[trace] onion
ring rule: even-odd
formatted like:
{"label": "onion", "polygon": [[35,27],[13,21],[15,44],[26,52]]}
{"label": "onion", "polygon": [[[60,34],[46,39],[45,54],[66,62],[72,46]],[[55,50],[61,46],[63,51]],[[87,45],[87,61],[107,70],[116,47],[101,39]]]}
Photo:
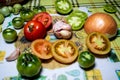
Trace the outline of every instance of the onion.
{"label": "onion", "polygon": [[98,12],[96,13],[95,13],[90,16],[89,16],[84,25],[84,30],[85,30],[87,34],[89,34],[93,32],[97,32],[104,33],[106,35],[107,35],[108,38],[110,38],[114,37],[117,33],[117,24],[113,17],[106,13]]}

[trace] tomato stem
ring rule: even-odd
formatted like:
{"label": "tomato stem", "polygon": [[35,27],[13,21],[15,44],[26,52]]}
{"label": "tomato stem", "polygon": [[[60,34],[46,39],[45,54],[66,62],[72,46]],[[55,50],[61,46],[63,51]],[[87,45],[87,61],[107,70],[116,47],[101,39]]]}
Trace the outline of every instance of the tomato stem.
{"label": "tomato stem", "polygon": [[29,31],[32,32],[33,30],[34,25],[29,25]]}

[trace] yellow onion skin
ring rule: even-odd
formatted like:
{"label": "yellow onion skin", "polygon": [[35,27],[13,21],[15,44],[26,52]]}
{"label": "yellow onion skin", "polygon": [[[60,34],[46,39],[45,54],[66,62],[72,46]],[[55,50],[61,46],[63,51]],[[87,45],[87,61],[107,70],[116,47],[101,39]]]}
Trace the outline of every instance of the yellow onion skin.
{"label": "yellow onion skin", "polygon": [[89,34],[93,32],[99,32],[104,34],[107,35],[108,38],[110,38],[114,37],[117,33],[117,24],[113,17],[110,15],[106,13],[100,12],[96,12],[98,13],[95,13],[89,16],[86,21],[84,25],[84,29],[87,34]]}

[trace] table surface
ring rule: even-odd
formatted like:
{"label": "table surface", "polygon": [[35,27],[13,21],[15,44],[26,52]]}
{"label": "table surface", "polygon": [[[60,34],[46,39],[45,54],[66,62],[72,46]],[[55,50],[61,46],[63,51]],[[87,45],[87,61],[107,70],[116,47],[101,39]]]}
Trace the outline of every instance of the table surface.
{"label": "table surface", "polygon": [[[37,79],[35,80],[120,80],[120,38],[118,33],[117,36],[112,42],[111,40],[111,52],[108,54],[112,54],[109,56],[107,56],[103,58],[97,57],[96,56],[95,65],[92,69],[88,70],[85,70],[81,68],[77,62],[71,64],[67,66],[63,67],[56,68],[52,69],[46,68],[43,67],[41,74],[40,72],[40,77]],[[4,79],[5,80],[22,80],[16,68],[16,59],[15,61],[7,62],[5,58],[9,56],[15,49],[15,43],[11,43],[9,44],[4,41],[2,36],[2,32],[0,32],[0,76],[0,80]],[[118,10],[116,13],[112,14],[108,13],[109,14],[116,20],[118,28],[118,32],[120,29],[120,0],[70,0],[73,6],[73,8],[78,9],[87,13],[88,15],[88,16],[96,12],[103,12],[107,13],[103,10],[103,6],[109,3],[110,4],[114,5],[117,9]],[[47,12],[51,14],[51,16],[56,16],[60,17],[64,16],[59,14],[55,12],[54,4],[55,0],[32,0],[25,4],[28,8],[32,9],[34,5],[35,6],[42,5],[46,7],[47,11]],[[10,16],[6,17],[4,23],[0,25],[1,28],[2,26],[2,31],[8,27],[13,28],[13,27],[11,24],[12,19],[17,16],[20,16],[11,14]],[[81,33],[86,34],[82,31],[78,31],[74,33]],[[20,34],[21,30],[16,30],[18,34],[19,32]],[[80,35],[80,37],[84,37],[84,35]],[[2,61],[1,59],[2,57],[3,59]],[[76,38],[76,39],[80,40],[77,38]]]}

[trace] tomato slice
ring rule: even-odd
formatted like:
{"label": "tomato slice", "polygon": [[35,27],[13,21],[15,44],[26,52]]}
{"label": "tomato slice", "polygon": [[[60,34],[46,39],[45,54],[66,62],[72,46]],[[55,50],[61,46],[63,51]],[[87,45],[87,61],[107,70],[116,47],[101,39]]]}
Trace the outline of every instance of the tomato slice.
{"label": "tomato slice", "polygon": [[107,54],[108,54],[111,48],[111,45],[109,39],[107,38],[108,37],[103,34],[98,32],[94,32],[90,34],[89,34],[86,40],[87,47],[91,50],[90,51],[96,54],[102,55]]}
{"label": "tomato slice", "polygon": [[57,41],[53,43],[52,49],[53,57],[58,61],[62,63],[73,63],[71,62],[75,61],[76,57],[77,59],[78,54],[78,50],[76,46],[72,41],[66,40],[60,39],[62,40],[57,40]]}
{"label": "tomato slice", "polygon": [[52,23],[52,18],[49,13],[45,12],[41,12],[37,14],[33,17],[32,21],[33,20],[36,20],[42,23],[45,27],[45,28],[49,28]]}
{"label": "tomato slice", "polygon": [[67,14],[71,12],[73,8],[72,5],[69,0],[56,0],[55,5],[56,11],[61,14]]}
{"label": "tomato slice", "polygon": [[68,23],[72,26],[72,30],[77,30],[81,29],[85,22],[86,17],[87,19],[87,14],[85,12],[78,10],[73,11],[69,16],[68,15],[66,19]]}
{"label": "tomato slice", "polygon": [[113,5],[107,4],[103,6],[104,10],[109,13],[113,13],[117,12],[116,6],[115,8]]}
{"label": "tomato slice", "polygon": [[52,52],[51,51],[52,45],[49,41],[42,39],[38,39],[36,40],[31,43],[31,48],[33,52],[33,54],[34,54],[40,58],[43,59],[48,59],[52,58]]}

